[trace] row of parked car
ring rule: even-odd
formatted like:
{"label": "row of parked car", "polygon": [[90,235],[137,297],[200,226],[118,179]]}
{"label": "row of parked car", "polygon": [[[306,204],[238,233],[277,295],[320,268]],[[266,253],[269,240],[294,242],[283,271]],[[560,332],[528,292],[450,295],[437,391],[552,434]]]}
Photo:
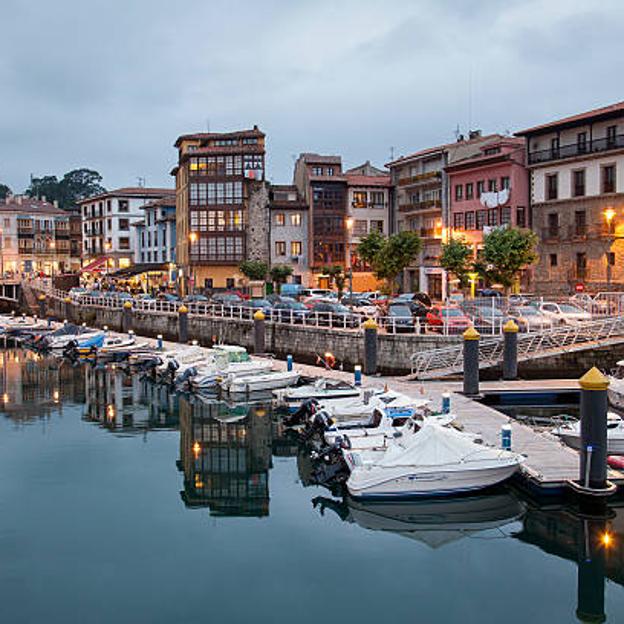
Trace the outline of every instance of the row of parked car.
{"label": "row of parked car", "polygon": [[214,315],[250,317],[256,310],[261,310],[269,320],[351,328],[359,327],[366,318],[374,318],[390,333],[436,332],[446,334],[459,334],[474,325],[482,334],[498,334],[507,320],[514,319],[522,332],[546,330],[560,324],[576,324],[592,319],[591,313],[574,302],[552,302],[534,299],[520,295],[504,300],[492,296],[469,300],[459,296],[451,297],[447,304],[434,304],[426,293],[405,293],[391,299],[379,292],[355,293],[345,296],[339,301],[336,292],[323,289],[307,289],[297,298],[273,294],[263,298],[250,298],[238,291],[219,292],[211,295],[191,294],[181,300],[176,294],[160,293],[155,297],[144,293],[133,296],[125,292],[73,289],[71,295],[79,298],[84,296],[155,301],[183,302],[187,304],[212,305]]}

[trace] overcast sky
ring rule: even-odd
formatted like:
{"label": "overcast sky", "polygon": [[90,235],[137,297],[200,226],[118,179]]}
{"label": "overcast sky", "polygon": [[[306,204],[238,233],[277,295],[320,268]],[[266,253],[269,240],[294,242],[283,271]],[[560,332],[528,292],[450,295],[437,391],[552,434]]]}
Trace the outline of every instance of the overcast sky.
{"label": "overcast sky", "polygon": [[586,1],[443,0],[281,0],[248,1],[192,0],[2,0],[0,47],[0,180],[19,192],[28,185],[29,175],[57,174],[85,165],[101,172],[106,188],[134,185],[140,175],[149,186],[173,186],[169,172],[177,157],[172,143],[181,132],[226,131],[258,125],[267,135],[268,177],[278,184],[291,181],[293,158],[303,150],[342,155],[345,166],[354,166],[368,159],[379,166],[396,156],[453,139],[455,129],[481,128],[485,133],[515,130],[624,99],[622,82],[624,3],[619,0]]}

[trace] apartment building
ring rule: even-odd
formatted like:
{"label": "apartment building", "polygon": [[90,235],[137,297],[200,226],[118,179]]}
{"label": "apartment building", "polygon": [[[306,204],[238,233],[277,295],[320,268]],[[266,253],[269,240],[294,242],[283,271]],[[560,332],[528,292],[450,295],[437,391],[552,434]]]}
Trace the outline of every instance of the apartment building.
{"label": "apartment building", "polygon": [[446,167],[458,161],[480,153],[481,147],[499,139],[498,135],[482,136],[480,131],[471,131],[467,139],[460,135],[457,141],[426,149],[399,158],[385,165],[390,169],[394,192],[393,201],[393,211],[395,223],[395,231],[409,230],[418,233],[423,242],[423,248],[416,262],[404,272],[402,286],[405,291],[424,291],[435,299],[444,299],[446,295],[447,274],[439,265],[442,243],[449,220],[449,188]]}
{"label": "apartment building", "polygon": [[527,164],[530,174],[530,195],[533,226],[540,239],[540,259],[535,271],[535,289],[542,293],[565,293],[585,289],[591,291],[624,289],[624,101],[616,104],[557,120],[517,132],[516,136],[526,138]]}
{"label": "apartment building", "polygon": [[176,263],[176,217],[175,192],[172,191],[169,195],[149,202],[141,207],[145,217],[134,224],[136,232],[136,244],[134,254],[134,264],[141,264],[154,265]]}
{"label": "apartment building", "polygon": [[311,284],[310,265],[308,259],[308,252],[309,242],[308,235],[309,219],[308,208],[295,185],[270,185],[270,262],[272,266],[278,264],[290,265],[293,270],[291,282],[307,285]]}
{"label": "apartment building", "polygon": [[391,226],[390,214],[392,187],[389,171],[372,166],[368,161],[362,165],[345,171],[344,176],[347,182],[348,208],[347,234],[348,238],[348,264],[353,270],[353,287],[355,291],[363,291],[372,290],[378,287],[378,282],[368,266],[361,261],[357,254],[357,247],[363,237],[374,231],[378,232],[386,236],[390,234]]}
{"label": "apartment building", "polygon": [[70,214],[53,203],[48,202],[44,199],[38,199],[20,195],[10,196],[0,202],[0,276],[15,276],[22,273],[41,272],[49,276],[71,271],[72,266],[70,239]]}
{"label": "apartment building", "polygon": [[525,164],[525,141],[521,138],[499,136],[499,138],[485,145],[481,145],[477,154],[454,162],[445,168],[449,183],[450,235],[462,238],[473,245],[476,253],[483,243],[483,235],[493,228],[502,226],[509,227],[530,228],[528,174]]}
{"label": "apartment building", "polygon": [[128,268],[132,263],[136,247],[135,230],[132,226],[144,217],[143,207],[145,203],[171,194],[173,189],[159,188],[125,187],[103,193],[78,202],[82,216],[83,240],[83,269],[94,270],[106,267],[108,271]]}
{"label": "apartment building", "polygon": [[259,257],[268,259],[269,247],[269,223],[268,190],[264,184],[265,159],[265,135],[255,125],[253,129],[226,133],[199,133],[182,135],[174,142],[178,152],[178,165],[170,172],[176,177],[176,216],[177,258],[184,289],[201,288],[231,288],[238,285],[242,279],[238,267],[243,260]]}
{"label": "apartment building", "polygon": [[342,164],[340,156],[328,156],[310,153],[302,153],[296,161],[294,172],[294,183],[309,209],[308,242],[308,255],[312,275],[319,275],[324,267],[334,265],[346,266],[347,222],[348,213],[347,206],[348,195],[346,178],[342,175]]}

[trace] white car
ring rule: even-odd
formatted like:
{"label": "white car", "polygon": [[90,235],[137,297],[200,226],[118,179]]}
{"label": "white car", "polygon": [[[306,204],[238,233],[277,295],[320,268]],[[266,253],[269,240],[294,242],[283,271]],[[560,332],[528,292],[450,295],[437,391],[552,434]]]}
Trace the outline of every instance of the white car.
{"label": "white car", "polygon": [[578,325],[593,318],[590,313],[577,306],[567,303],[543,302],[539,307],[540,312],[553,320],[555,324]]}

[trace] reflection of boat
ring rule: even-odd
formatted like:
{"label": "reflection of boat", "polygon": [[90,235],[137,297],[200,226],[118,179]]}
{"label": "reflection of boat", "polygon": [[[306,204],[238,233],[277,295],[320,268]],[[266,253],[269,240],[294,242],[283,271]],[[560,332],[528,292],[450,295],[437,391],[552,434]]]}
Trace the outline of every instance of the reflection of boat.
{"label": "reflection of boat", "polygon": [[[608,412],[607,419],[607,453],[613,455],[624,455],[624,420],[617,414],[613,412]],[[551,431],[569,446],[576,449],[580,449],[581,443],[581,431],[580,421],[562,425]]]}
{"label": "reflection of boat", "polygon": [[344,451],[344,457],[351,471],[347,484],[351,496],[368,497],[392,497],[448,495],[487,488],[508,479],[519,469],[522,458],[517,454],[476,443],[472,437],[441,425],[426,422],[419,431],[407,437],[402,436],[391,442],[385,451]]}
{"label": "reflection of boat", "polygon": [[520,518],[525,513],[525,507],[509,490],[502,490],[484,495],[397,502],[376,502],[364,501],[348,498],[342,503],[329,499],[319,498],[315,500],[315,506],[320,504],[322,512],[327,507],[333,508],[345,521],[353,522],[368,530],[392,532],[416,540],[434,548],[459,540],[468,535],[501,527]]}

